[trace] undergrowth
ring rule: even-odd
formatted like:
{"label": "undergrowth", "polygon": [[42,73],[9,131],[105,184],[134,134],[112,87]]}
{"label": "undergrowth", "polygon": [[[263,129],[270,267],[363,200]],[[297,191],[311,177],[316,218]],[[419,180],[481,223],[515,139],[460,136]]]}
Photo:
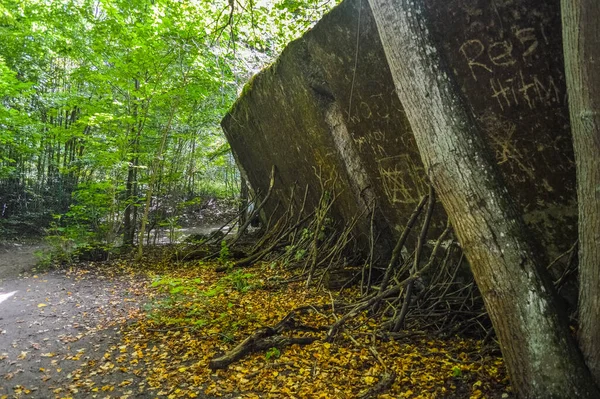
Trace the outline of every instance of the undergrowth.
{"label": "undergrowth", "polygon": [[[227,301],[227,309],[223,308],[211,314],[210,309],[210,299],[234,290],[244,293],[260,287],[260,282],[251,284],[251,279],[256,275],[240,270],[235,270],[220,278],[212,284],[199,277],[190,279],[165,275],[155,277],[151,285],[160,293],[159,297],[145,307],[148,314],[148,318],[158,324],[171,325],[180,325],[192,327],[200,327],[222,321],[228,318],[228,310],[234,305]],[[233,321],[232,325],[239,324]]]}
{"label": "undergrowth", "polygon": [[[484,345],[481,341],[459,337],[440,339],[421,331],[408,331],[391,339],[382,339],[376,334],[377,322],[366,311],[349,321],[332,342],[319,339],[307,345],[296,344],[282,348],[272,346],[237,360],[225,370],[209,370],[210,360],[230,351],[256,331],[277,325],[291,310],[309,306],[317,310],[298,317],[295,321],[316,331],[333,323],[343,312],[340,303],[361,295],[357,288],[347,288],[340,293],[305,286],[304,282],[281,282],[292,280],[292,274],[276,264],[266,262],[220,274],[215,272],[220,260],[190,263],[175,268],[169,257],[162,256],[157,259],[149,257],[144,260],[144,270],[153,277],[146,287],[146,296],[151,298],[145,316],[123,330],[121,344],[110,347],[99,364],[88,363],[72,374],[78,376],[71,388],[83,393],[94,393],[110,373],[121,373],[128,381],[143,377],[139,385],[128,386],[127,392],[141,392],[150,397],[188,398],[209,396],[252,398],[354,398],[379,383],[387,371],[395,373],[396,381],[378,398],[512,398],[503,363],[496,348]],[[304,332],[305,336],[322,334],[317,332]]]}

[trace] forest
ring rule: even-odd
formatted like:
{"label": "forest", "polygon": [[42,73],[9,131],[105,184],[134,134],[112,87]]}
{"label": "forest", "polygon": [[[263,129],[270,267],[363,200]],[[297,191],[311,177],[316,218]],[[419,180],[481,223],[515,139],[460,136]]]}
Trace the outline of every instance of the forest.
{"label": "forest", "polygon": [[599,4],[592,0],[498,2],[462,0],[128,0],[0,0],[0,399],[24,398],[600,398],[600,81],[595,60],[600,57]]}
{"label": "forest", "polygon": [[52,233],[75,246],[99,246],[134,245],[143,219],[148,231],[176,226],[187,210],[199,205],[207,198],[235,198],[240,190],[239,175],[219,126],[220,120],[250,76],[273,59],[285,44],[316,21],[333,4],[313,2],[248,3],[184,2],[3,1],[1,7],[2,47],[0,58],[2,85],[2,130],[0,150],[0,230],[3,235]]}

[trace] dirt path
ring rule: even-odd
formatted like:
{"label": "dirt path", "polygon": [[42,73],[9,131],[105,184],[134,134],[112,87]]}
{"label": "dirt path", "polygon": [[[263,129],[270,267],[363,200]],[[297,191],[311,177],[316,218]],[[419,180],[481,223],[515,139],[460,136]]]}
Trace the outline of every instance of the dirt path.
{"label": "dirt path", "polygon": [[[121,325],[136,318],[143,300],[140,287],[146,282],[134,276],[106,276],[104,271],[85,270],[71,271],[65,270],[39,274],[30,272],[36,261],[34,254],[40,245],[4,246],[0,250],[0,398],[26,397],[43,399],[57,397],[107,397],[106,392],[99,391],[98,395],[83,394],[68,388],[78,377],[71,372],[87,364],[99,363],[107,349],[119,343]],[[109,397],[147,397],[137,393],[130,388],[121,392],[111,392]],[[111,385],[118,386],[118,374],[113,374]],[[103,382],[100,378],[97,382],[100,388]]]}
{"label": "dirt path", "polygon": [[[121,329],[139,318],[142,313],[148,279],[140,274],[119,272],[102,265],[85,265],[77,268],[37,273],[34,268],[38,260],[36,253],[45,247],[41,244],[0,243],[0,399],[15,398],[153,398],[158,394],[148,389],[143,368],[153,366],[142,361],[135,372],[121,373],[107,354],[116,353],[122,356]],[[211,225],[182,230],[179,235],[184,237],[190,234],[208,234],[221,227]],[[100,372],[106,366],[112,369]]]}
{"label": "dirt path", "polygon": [[10,242],[11,243],[0,243],[0,283],[4,280],[17,277],[22,273],[29,271],[34,267],[38,259],[35,254],[38,251],[40,251],[45,247],[41,244],[26,244]]}

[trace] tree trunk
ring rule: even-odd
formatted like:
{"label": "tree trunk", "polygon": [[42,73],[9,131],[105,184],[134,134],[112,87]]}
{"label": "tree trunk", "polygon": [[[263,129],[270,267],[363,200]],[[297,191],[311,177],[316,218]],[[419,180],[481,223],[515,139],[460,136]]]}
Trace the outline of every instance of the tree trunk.
{"label": "tree trunk", "polygon": [[427,173],[448,214],[467,257],[495,328],[514,388],[521,398],[599,398],[600,393],[594,384],[574,340],[570,335],[566,318],[558,310],[552,283],[545,277],[543,259],[538,258],[522,220],[504,185],[496,165],[479,132],[474,119],[460,95],[460,91],[447,70],[426,23],[426,10],[422,1],[400,0],[369,0],[371,5],[398,94],[411,125]]}
{"label": "tree trunk", "polygon": [[586,363],[591,371],[596,383],[600,387],[600,200],[600,28],[598,24],[600,17],[600,3],[596,0],[562,0],[562,15],[563,39],[566,79],[569,99],[570,115],[577,172],[579,219],[579,275],[580,285],[579,306],[580,344]]}
{"label": "tree trunk", "polygon": [[153,160],[149,170],[150,176],[150,180],[148,184],[148,189],[146,193],[146,198],[144,212],[142,218],[138,241],[138,248],[136,258],[138,261],[142,258],[143,252],[143,239],[148,221],[149,212],[154,189],[155,187],[158,171],[158,167],[165,149],[173,118],[178,105],[174,105],[171,112],[168,122],[163,132],[160,147]]}
{"label": "tree trunk", "polygon": [[[133,137],[131,141],[130,148],[133,153],[132,158],[129,163],[128,174],[126,184],[126,206],[124,214],[124,228],[123,245],[127,247],[133,247],[134,243],[135,232],[137,221],[137,171],[139,160],[139,147],[141,128],[138,118],[138,100],[135,95],[132,106],[134,122],[131,128],[131,132]],[[138,79],[134,79],[134,90],[136,93],[139,89],[139,83]]]}
{"label": "tree trunk", "polygon": [[134,187],[137,173],[136,166],[136,159],[131,160],[128,170],[128,174],[126,184],[126,207],[124,213],[124,222],[123,245],[127,247],[132,247],[134,243],[136,221],[134,216],[135,210],[135,205],[136,197]]}

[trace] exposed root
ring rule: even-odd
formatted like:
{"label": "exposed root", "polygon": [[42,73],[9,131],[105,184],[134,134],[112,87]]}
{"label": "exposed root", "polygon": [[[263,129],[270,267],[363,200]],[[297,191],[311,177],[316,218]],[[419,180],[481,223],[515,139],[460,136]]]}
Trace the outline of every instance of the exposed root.
{"label": "exposed root", "polygon": [[249,354],[257,352],[263,352],[271,348],[283,349],[284,347],[296,344],[303,345],[309,344],[319,339],[319,337],[309,336],[296,337],[284,336],[283,333],[296,331],[311,332],[320,332],[324,329],[310,326],[299,323],[295,318],[297,314],[308,312],[314,309],[313,307],[304,307],[293,310],[274,327],[267,327],[259,329],[227,353],[221,356],[213,358],[209,363],[210,369],[223,369],[238,360]]}
{"label": "exposed root", "polygon": [[214,370],[227,368],[231,364],[249,354],[257,352],[263,352],[271,348],[281,349],[294,344],[304,345],[309,344],[319,339],[315,337],[286,337],[279,335],[271,335],[275,332],[269,328],[265,328],[257,331],[229,352],[222,356],[214,358],[209,362],[209,367]]}
{"label": "exposed root", "polygon": [[365,399],[374,398],[390,389],[396,378],[396,373],[392,371],[385,371],[381,375],[377,384],[370,388],[365,392],[357,396],[357,399]]}

